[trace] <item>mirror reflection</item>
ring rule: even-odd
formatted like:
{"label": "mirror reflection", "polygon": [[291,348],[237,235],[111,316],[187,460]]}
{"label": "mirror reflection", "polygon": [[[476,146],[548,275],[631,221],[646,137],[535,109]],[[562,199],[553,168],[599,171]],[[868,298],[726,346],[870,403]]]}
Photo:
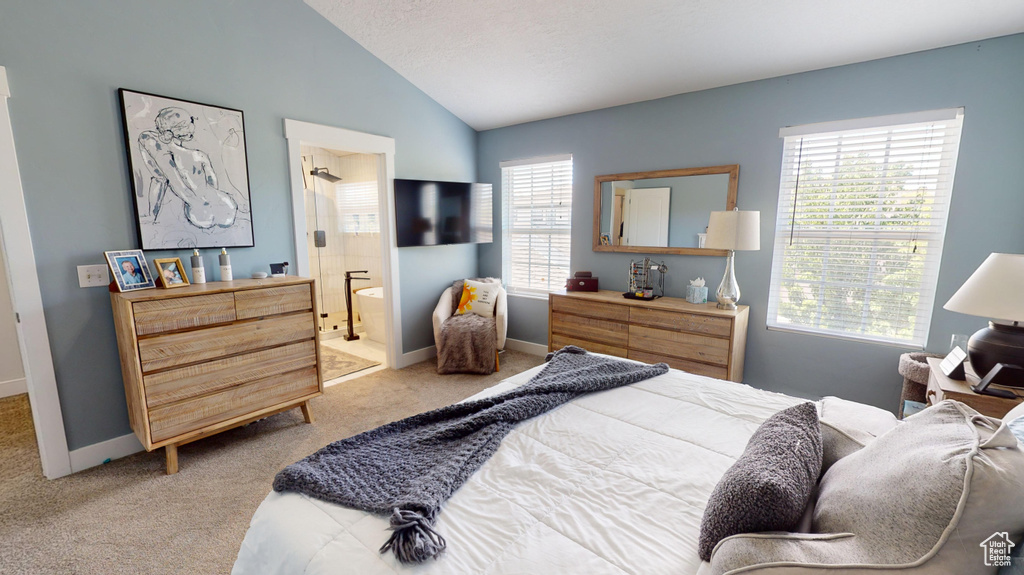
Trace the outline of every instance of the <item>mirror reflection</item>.
{"label": "mirror reflection", "polygon": [[598,232],[595,244],[595,251],[649,251],[657,253],[683,253],[701,255],[715,255],[720,250],[703,250],[703,241],[711,212],[732,209],[735,205],[738,165],[598,176],[595,180],[595,191],[599,201],[595,203],[595,222]]}

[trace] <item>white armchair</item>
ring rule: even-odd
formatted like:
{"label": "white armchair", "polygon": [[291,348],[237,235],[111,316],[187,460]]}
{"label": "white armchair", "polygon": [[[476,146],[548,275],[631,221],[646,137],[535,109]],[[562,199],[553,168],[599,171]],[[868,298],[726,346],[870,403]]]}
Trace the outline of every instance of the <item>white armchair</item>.
{"label": "white armchair", "polygon": [[[435,345],[440,355],[441,325],[452,316],[452,288],[450,287],[444,290],[434,311],[432,318]],[[507,294],[503,288],[499,287],[494,309],[498,350],[503,350],[505,345],[507,330]]]}

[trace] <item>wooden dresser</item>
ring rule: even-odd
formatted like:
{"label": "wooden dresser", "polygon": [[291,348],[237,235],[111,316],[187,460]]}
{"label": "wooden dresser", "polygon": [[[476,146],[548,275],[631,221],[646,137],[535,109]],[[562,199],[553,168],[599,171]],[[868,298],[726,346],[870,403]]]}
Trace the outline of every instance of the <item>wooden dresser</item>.
{"label": "wooden dresser", "polygon": [[289,277],[200,284],[179,288],[110,293],[131,426],[147,451],[165,447],[168,475],[177,472],[177,446],[299,406],[307,423],[313,422],[308,400],[323,393],[313,279]]}
{"label": "wooden dresser", "polygon": [[684,299],[665,297],[650,301],[625,299],[618,291],[601,290],[597,292],[554,292],[549,297],[549,350],[555,350],[571,344],[595,352],[633,359],[648,363],[666,362],[670,367],[697,374],[735,381],[742,381],[748,316],[748,306],[740,306],[735,310],[719,310],[715,303],[691,304]]}

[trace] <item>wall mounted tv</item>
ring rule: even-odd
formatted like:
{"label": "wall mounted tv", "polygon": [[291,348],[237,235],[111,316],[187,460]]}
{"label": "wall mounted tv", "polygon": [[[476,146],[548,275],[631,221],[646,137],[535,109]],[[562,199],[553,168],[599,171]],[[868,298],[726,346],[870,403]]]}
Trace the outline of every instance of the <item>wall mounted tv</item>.
{"label": "wall mounted tv", "polygon": [[490,243],[492,239],[492,184],[394,179],[397,243],[398,247],[423,246],[469,243]]}

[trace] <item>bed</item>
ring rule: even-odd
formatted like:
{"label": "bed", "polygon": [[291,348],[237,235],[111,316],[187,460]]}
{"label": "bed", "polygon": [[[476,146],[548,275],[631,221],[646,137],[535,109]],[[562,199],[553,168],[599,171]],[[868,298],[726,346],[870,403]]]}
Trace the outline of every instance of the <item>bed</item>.
{"label": "bed", "polygon": [[[669,373],[622,388],[587,395],[516,427],[497,451],[447,502],[435,528],[447,539],[448,549],[440,559],[415,566],[401,565],[393,555],[377,552],[389,535],[387,519],[291,493],[270,493],[254,515],[232,572],[236,574],[418,573],[625,573],[694,575],[702,567],[696,551],[703,508],[720,477],[742,453],[749,437],[768,416],[804,400],[670,369]],[[528,381],[543,365],[509,378],[470,399],[499,393]]]}

